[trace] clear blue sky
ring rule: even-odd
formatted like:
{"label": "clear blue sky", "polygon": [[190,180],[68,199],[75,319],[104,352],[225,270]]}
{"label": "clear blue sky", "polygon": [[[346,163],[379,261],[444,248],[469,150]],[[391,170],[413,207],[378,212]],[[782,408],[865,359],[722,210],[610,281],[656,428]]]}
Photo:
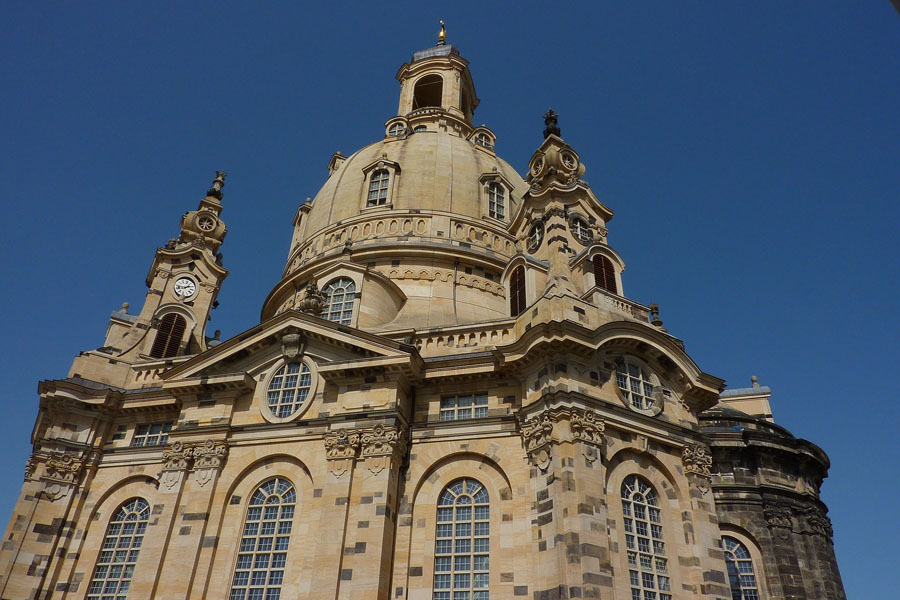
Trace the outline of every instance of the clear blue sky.
{"label": "clear blue sky", "polygon": [[176,234],[181,213],[195,208],[218,168],[229,171],[222,214],[230,229],[222,251],[229,270],[212,326],[228,337],[257,323],[262,301],[281,275],[296,206],[322,184],[333,151],[351,152],[379,138],[397,106],[396,70],[416,50],[433,45],[440,18],[470,64],[481,103],[474,118],[497,132],[499,153],[522,172],[541,139],[541,115],[550,105],[559,112],[563,137],[583,156],[592,188],[616,213],[608,239],[626,260],[625,292],[638,302],[658,302],[666,325],[704,370],[745,388],[752,373],[772,389],[776,421],[826,449],[833,463],[822,497],[831,508],[838,558],[849,597],[866,599],[895,588],[900,484],[898,385],[898,318],[891,307],[898,294],[900,166],[900,16],[887,0],[860,2],[810,2],[472,3],[456,2],[435,11],[424,3],[254,3],[242,5],[162,2],[0,3],[0,123],[3,281],[0,379],[5,410],[0,426],[0,519],[8,518],[21,482],[38,401],[37,380],[65,377],[76,352],[102,345],[109,313],[126,301],[139,307],[154,249]]}

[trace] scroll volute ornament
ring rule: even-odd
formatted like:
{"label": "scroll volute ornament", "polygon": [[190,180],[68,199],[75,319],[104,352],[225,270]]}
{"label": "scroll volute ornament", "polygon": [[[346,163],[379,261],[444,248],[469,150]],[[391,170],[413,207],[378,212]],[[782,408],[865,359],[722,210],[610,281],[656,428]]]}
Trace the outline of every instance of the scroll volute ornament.
{"label": "scroll volute ornament", "polygon": [[549,466],[551,459],[550,453],[553,430],[553,423],[547,411],[537,416],[521,422],[521,433],[525,449],[530,461],[544,472]]}

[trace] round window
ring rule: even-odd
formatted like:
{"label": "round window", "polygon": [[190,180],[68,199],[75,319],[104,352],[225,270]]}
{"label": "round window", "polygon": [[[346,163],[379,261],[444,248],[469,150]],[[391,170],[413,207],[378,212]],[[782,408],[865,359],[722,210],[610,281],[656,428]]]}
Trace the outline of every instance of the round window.
{"label": "round window", "polygon": [[586,221],[580,217],[574,217],[570,222],[570,229],[575,239],[584,244],[588,243],[592,238],[592,234]]}
{"label": "round window", "polygon": [[285,420],[298,414],[305,405],[309,396],[313,391],[313,382],[312,373],[306,362],[290,362],[278,368],[270,380],[266,393],[266,406],[272,418],[280,420]]}
{"label": "round window", "polygon": [[531,227],[528,234],[528,243],[527,248],[529,252],[535,252],[540,246],[542,242],[544,232],[543,223],[539,222],[535,222]]}
{"label": "round window", "polygon": [[662,411],[662,403],[657,401],[656,394],[657,386],[649,372],[634,361],[626,359],[619,363],[616,370],[616,383],[625,400],[631,408],[639,411],[657,414]]}

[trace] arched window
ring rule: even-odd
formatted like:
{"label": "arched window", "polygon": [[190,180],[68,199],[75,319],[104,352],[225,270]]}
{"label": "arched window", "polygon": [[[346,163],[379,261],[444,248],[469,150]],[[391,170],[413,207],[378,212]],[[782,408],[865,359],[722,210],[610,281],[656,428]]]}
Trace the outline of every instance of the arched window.
{"label": "arched window", "polygon": [[162,317],[159,323],[157,335],[155,339],[150,353],[151,357],[160,358],[167,358],[174,357],[177,353],[186,329],[186,321],[184,317],[176,313],[168,313]]}
{"label": "arched window", "polygon": [[423,77],[416,82],[414,90],[413,109],[428,107],[438,107],[442,106],[442,89],[443,79],[438,75],[434,74]]}
{"label": "arched window", "polygon": [[596,286],[601,288],[614,294],[618,294],[615,272],[613,265],[609,258],[599,254],[594,256],[593,261],[593,270]]}
{"label": "arched window", "polygon": [[393,123],[389,128],[388,135],[395,137],[399,137],[405,133],[405,125],[399,122],[397,123]]}
{"label": "arched window", "polygon": [[513,317],[517,316],[523,312],[526,306],[525,281],[525,268],[520,265],[514,268],[510,276],[510,313]]}
{"label": "arched window", "polygon": [[529,228],[527,247],[528,251],[532,253],[536,251],[540,246],[542,242],[544,233],[543,222],[536,222]]}
{"label": "arched window", "polygon": [[505,190],[503,186],[495,182],[491,182],[488,187],[489,205],[489,216],[501,220],[505,219]]}
{"label": "arched window", "polygon": [[350,278],[340,278],[333,281],[326,286],[323,291],[326,295],[328,299],[326,307],[322,315],[324,318],[345,325],[349,325],[352,319],[355,295],[355,284]]}
{"label": "arched window", "polygon": [[489,496],[484,486],[474,479],[467,478],[456,481],[444,489],[439,498],[437,514],[433,600],[489,600],[489,543],[490,515]]}
{"label": "arched window", "polygon": [[626,549],[632,600],[671,600],[671,587],[666,558],[661,513],[656,493],[650,485],[636,475],[629,475],[623,482],[621,491]]}
{"label": "arched window", "polygon": [[387,200],[390,175],[389,171],[385,169],[378,169],[371,174],[367,197],[366,206],[369,207],[377,206],[386,204]]}
{"label": "arched window", "polygon": [[150,515],[150,504],[142,498],[133,498],[120,506],[110,521],[86,596],[86,600],[125,600],[128,592]]}
{"label": "arched window", "polygon": [[617,385],[627,401],[635,408],[641,410],[650,410],[653,406],[655,401],[654,397],[655,387],[649,373],[633,361],[625,359],[616,367],[616,377]]}
{"label": "arched window", "polygon": [[475,136],[475,144],[483,147],[489,149],[493,149],[493,145],[490,137],[484,133],[480,133]]}
{"label": "arched window", "polygon": [[725,536],[723,540],[730,587],[733,600],[759,600],[760,596],[751,556],[746,546],[734,538]]}
{"label": "arched window", "polygon": [[298,363],[294,362],[283,366],[275,373],[270,382],[267,391],[267,405],[273,416],[277,418],[287,418],[300,410],[309,394],[311,387],[311,371],[305,362]]}
{"label": "arched window", "polygon": [[250,498],[239,548],[229,600],[279,600],[282,585],[296,502],[296,495],[293,485],[285,479],[274,478],[261,485]]}

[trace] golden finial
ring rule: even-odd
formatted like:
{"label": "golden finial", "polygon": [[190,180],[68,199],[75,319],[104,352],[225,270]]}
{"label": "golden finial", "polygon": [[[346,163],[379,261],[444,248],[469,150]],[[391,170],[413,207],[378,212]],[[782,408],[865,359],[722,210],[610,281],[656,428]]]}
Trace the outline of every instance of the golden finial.
{"label": "golden finial", "polygon": [[438,45],[444,45],[446,42],[446,33],[445,24],[443,20],[440,21],[441,29],[438,36]]}

